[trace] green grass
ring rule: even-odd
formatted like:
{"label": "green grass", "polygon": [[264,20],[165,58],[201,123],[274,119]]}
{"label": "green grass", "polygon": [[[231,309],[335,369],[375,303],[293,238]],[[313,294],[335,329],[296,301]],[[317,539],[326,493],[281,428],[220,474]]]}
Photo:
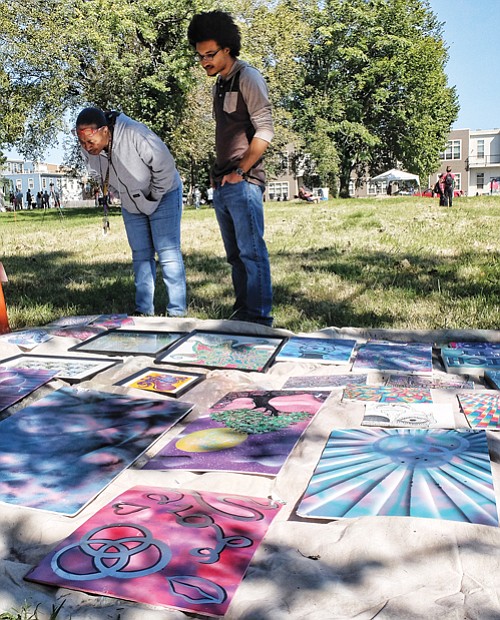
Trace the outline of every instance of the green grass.
{"label": "green grass", "polygon": [[[328,326],[376,327],[405,329],[470,328],[496,329],[500,322],[500,261],[500,197],[457,198],[452,209],[439,208],[436,200],[421,198],[398,198],[330,201],[316,205],[301,203],[266,203],[266,234],[273,276],[275,325],[295,332],[316,330]],[[10,281],[4,287],[11,328],[40,325],[63,315],[134,311],[134,290],[130,253],[119,209],[112,210],[110,235],[102,234],[101,215],[94,209],[70,209],[62,219],[56,211],[44,215],[38,211],[0,214],[0,256]],[[231,312],[234,294],[213,209],[188,209],[184,212],[182,245],[185,258],[189,297],[189,315],[198,318],[227,318]],[[165,292],[159,279],[157,290],[157,312],[166,307]]]}

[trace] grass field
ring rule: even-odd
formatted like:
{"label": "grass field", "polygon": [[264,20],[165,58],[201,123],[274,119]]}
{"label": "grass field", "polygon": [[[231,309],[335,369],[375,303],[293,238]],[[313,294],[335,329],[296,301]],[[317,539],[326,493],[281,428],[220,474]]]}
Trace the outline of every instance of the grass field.
{"label": "grass field", "polygon": [[[442,208],[431,198],[394,198],[351,200],[332,200],[316,205],[301,203],[266,203],[266,234],[273,278],[275,326],[303,333],[329,326],[375,327],[412,329],[467,328],[496,329],[500,323],[500,226],[500,196],[456,199],[452,209]],[[41,325],[63,315],[134,311],[134,288],[130,253],[119,209],[112,210],[109,235],[103,235],[101,214],[94,209],[65,209],[63,218],[55,209],[45,215],[40,211],[0,213],[0,257],[10,281],[3,286],[11,328]],[[182,244],[188,281],[189,317],[225,319],[231,314],[233,294],[230,276],[213,210],[186,208],[183,218]],[[158,279],[156,313],[164,312],[166,301],[162,282]]]}

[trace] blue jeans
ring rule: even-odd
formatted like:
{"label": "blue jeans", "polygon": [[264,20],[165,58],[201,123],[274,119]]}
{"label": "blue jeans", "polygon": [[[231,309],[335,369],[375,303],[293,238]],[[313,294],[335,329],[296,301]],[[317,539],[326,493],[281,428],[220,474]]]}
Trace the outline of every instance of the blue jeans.
{"label": "blue jeans", "polygon": [[155,251],[157,254],[168,296],[167,316],[184,316],[186,312],[186,283],[183,259],[180,247],[180,226],[182,211],[182,186],[164,195],[155,211],[150,215],[131,213],[122,208],[122,212],[128,241],[132,251],[133,266],[135,277],[136,297],[135,295],[136,312],[146,315],[155,315],[154,299],[156,272]]}
{"label": "blue jeans", "polygon": [[228,263],[232,266],[232,280],[236,298],[234,306],[235,318],[272,326],[272,291],[269,258],[264,238],[263,187],[245,181],[234,184],[225,183],[214,191],[213,203],[226,253]]}

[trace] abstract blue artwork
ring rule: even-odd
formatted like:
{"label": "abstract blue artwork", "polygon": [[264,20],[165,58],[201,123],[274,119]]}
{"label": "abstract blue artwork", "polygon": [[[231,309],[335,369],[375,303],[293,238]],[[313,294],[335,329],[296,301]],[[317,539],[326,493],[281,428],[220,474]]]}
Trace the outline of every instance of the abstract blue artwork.
{"label": "abstract blue artwork", "polygon": [[486,435],[484,431],[401,429],[338,429],[332,432],[296,514],[305,517],[323,519],[352,518],[364,516],[403,516],[433,518],[497,526],[498,518]]}
{"label": "abstract blue artwork", "polygon": [[190,411],[192,405],[178,401],[135,398],[118,394],[66,387],[56,391],[0,422],[0,501],[7,503],[73,515],[106,486],[116,475],[140,456],[156,439]]}

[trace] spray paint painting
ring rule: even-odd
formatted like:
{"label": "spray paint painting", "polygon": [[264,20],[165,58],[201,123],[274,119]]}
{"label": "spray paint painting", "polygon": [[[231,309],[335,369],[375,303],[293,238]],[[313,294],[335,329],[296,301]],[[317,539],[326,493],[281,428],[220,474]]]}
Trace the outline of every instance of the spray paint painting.
{"label": "spray paint painting", "polygon": [[71,388],[61,388],[0,422],[0,501],[7,503],[73,515],[114,479],[114,477],[135,460],[160,436],[191,410],[192,405],[178,401],[144,399],[109,393]]}
{"label": "spray paint painting", "polygon": [[196,420],[189,424],[182,433],[164,447],[145,465],[145,469],[183,469],[201,471],[213,470],[246,472],[267,475],[276,475],[279,471],[296,443],[329,395],[325,392],[252,391],[229,393]]}
{"label": "spray paint painting", "polygon": [[485,431],[401,429],[347,429],[332,432],[296,514],[305,517],[323,519],[354,518],[365,516],[403,516],[431,518],[498,526],[498,519],[487,440]]}
{"label": "spray paint painting", "polygon": [[59,545],[25,576],[26,580],[102,595],[110,596],[147,604],[164,606],[204,615],[220,616],[225,613],[264,535],[280,509],[280,504],[268,499],[154,487],[139,486],[126,491],[94,515]]}

